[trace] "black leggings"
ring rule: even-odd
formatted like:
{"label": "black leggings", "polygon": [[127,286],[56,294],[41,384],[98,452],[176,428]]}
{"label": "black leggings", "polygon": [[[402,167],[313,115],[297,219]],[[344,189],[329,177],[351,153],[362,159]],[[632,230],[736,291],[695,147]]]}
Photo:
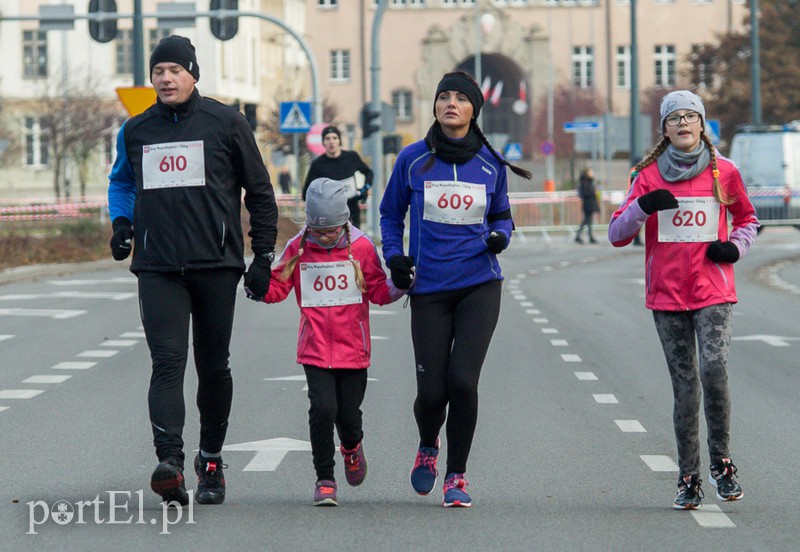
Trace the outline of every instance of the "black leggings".
{"label": "black leggings", "polygon": [[229,348],[231,337],[237,286],[242,272],[237,269],[211,269],[179,273],[141,272],[138,276],[140,313],[152,361],[152,370],[148,399],[150,416],[157,456],[161,462],[169,457],[184,460],[182,433],[185,420],[185,408],[183,384],[188,355],[190,319],[193,339],[194,360],[198,376],[197,404],[200,415],[200,449],[210,452],[221,451],[227,430],[232,398],[232,379],[229,366]]}
{"label": "black leggings", "polygon": [[417,396],[414,403],[414,411],[422,446],[434,446],[442,426],[446,419],[447,453],[447,473],[465,473],[477,421],[478,401],[478,384],[481,370],[499,316],[502,284],[499,279],[484,284],[455,291],[411,296],[411,330],[416,364]]}
{"label": "black leggings", "polygon": [[326,369],[303,364],[308,385],[308,396],[310,401],[309,418],[309,428],[313,462],[318,480],[334,480],[335,450],[333,431],[335,426],[342,448],[354,449],[363,439],[363,427],[361,405],[363,401],[367,384],[367,369]]}

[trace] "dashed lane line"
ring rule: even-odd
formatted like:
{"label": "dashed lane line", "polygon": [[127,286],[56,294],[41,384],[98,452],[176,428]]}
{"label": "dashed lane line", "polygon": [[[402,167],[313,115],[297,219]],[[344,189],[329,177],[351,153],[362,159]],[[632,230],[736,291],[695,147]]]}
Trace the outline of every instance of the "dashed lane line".
{"label": "dashed lane line", "polygon": [[66,361],[55,364],[50,368],[54,369],[79,370],[84,370],[89,369],[95,366],[98,362],[91,362],[69,361]]}
{"label": "dashed lane line", "polygon": [[582,360],[580,356],[576,354],[562,354],[561,356],[563,361],[566,362],[574,363],[578,362],[582,362]]}
{"label": "dashed lane line", "polygon": [[592,372],[574,372],[574,374],[578,380],[583,381],[598,381],[598,377]]}
{"label": "dashed lane line", "polygon": [[614,420],[615,423],[619,428],[622,432],[631,433],[642,433],[647,431],[638,420]]}
{"label": "dashed lane line", "polygon": [[4,335],[0,335],[0,341],[2,341],[10,339],[16,336],[12,335],[2,334]]}
{"label": "dashed lane line", "polygon": [[126,339],[118,339],[114,340],[110,339],[100,344],[100,346],[107,347],[130,347],[138,343],[138,340]]}
{"label": "dashed lane line", "polygon": [[671,457],[664,455],[640,455],[640,457],[647,466],[654,472],[678,472],[679,468],[675,461]]}
{"label": "dashed lane line", "polygon": [[109,358],[114,356],[120,352],[117,350],[107,349],[109,350],[90,350],[84,351],[76,355],[77,357],[102,358]]}
{"label": "dashed lane line", "polygon": [[736,526],[730,518],[726,514],[722,512],[719,506],[715,505],[704,505],[696,510],[691,510],[691,514],[697,523],[703,527],[710,528],[735,528]]}
{"label": "dashed lane line", "polygon": [[29,399],[34,397],[44,392],[44,390],[34,389],[8,389],[4,390],[0,390],[0,399]]}
{"label": "dashed lane line", "polygon": [[22,383],[33,384],[55,384],[62,383],[67,380],[73,376],[67,375],[34,375],[22,381]]}
{"label": "dashed lane line", "polygon": [[599,404],[618,404],[619,402],[616,397],[612,394],[593,394],[594,400]]}

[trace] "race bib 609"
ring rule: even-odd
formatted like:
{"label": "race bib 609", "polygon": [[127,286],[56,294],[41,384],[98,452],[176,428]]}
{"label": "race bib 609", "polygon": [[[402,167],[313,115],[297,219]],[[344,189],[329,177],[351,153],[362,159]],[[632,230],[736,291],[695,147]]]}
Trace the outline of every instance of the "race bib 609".
{"label": "race bib 609", "polygon": [[487,204],[486,189],[484,185],[453,181],[425,181],[424,186],[424,207],[423,220],[457,225],[478,224],[483,222],[483,217]]}

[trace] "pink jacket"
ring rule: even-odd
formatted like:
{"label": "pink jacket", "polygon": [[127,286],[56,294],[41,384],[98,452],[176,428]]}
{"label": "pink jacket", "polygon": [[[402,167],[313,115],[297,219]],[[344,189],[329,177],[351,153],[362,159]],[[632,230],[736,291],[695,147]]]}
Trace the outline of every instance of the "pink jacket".
{"label": "pink jacket", "polygon": [[[659,188],[669,189],[677,199],[713,197],[713,179],[711,166],[694,178],[672,183],[663,180],[655,162],[642,169],[634,181],[627,197],[621,206],[612,216],[608,232],[611,243],[617,248],[630,243],[643,224],[645,224],[645,245],[646,307],[654,310],[677,311],[694,310],[715,304],[737,302],[733,266],[729,263],[715,263],[705,256],[709,241],[659,241],[659,229],[658,212],[649,216],[642,211],[637,201],[638,197]],[[730,160],[718,155],[717,160],[722,190],[735,201],[727,206],[719,204],[717,237],[722,241],[731,240],[737,247],[741,258],[745,256],[755,237],[759,223],[738,169]],[[684,217],[680,219],[684,226],[700,222]],[[732,214],[732,230],[729,237],[728,213]]]}
{"label": "pink jacket", "polygon": [[[298,251],[303,231],[289,241],[278,264],[273,269],[269,290],[263,301],[267,303],[276,303],[284,300],[293,288],[301,312],[297,348],[297,363],[324,368],[338,368],[361,369],[370,367],[371,339],[369,324],[369,302],[379,305],[388,304],[403,296],[404,292],[396,288],[386,276],[373,242],[358,229],[351,228],[351,250],[354,259],[359,262],[364,276],[367,291],[361,294],[361,302],[329,306],[302,306],[301,272],[311,263],[327,263],[337,261],[348,261],[347,245],[344,238],[332,250],[325,249],[307,239],[304,251],[290,278],[284,282],[279,278],[285,262],[292,258]],[[349,277],[352,266],[347,266],[348,285],[355,285],[355,276]]]}

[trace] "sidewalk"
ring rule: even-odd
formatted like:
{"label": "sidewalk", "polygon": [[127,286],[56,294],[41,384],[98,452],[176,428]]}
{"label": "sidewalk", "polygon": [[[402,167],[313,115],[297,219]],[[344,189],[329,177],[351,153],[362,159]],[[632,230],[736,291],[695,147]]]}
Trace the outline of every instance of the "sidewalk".
{"label": "sidewalk", "polygon": [[106,259],[102,260],[76,263],[28,265],[20,267],[11,268],[0,271],[0,285],[18,282],[28,280],[35,280],[44,277],[70,274],[78,272],[85,272],[95,270],[111,269],[129,266],[129,263],[118,262],[111,259]]}

